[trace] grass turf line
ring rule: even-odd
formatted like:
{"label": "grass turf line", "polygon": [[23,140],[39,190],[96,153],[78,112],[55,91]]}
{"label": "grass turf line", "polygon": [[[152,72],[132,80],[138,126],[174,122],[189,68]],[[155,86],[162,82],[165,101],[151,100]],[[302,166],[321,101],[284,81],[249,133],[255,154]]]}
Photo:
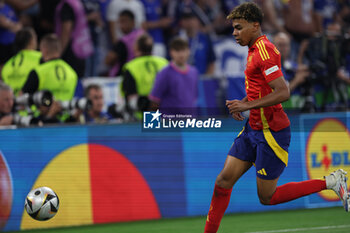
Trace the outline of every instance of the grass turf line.
{"label": "grass turf line", "polygon": [[[329,230],[322,230],[314,231],[306,228],[324,227],[331,226],[346,225],[350,225],[349,214],[344,211],[342,207],[335,207],[331,208],[301,210],[279,211],[255,213],[236,214],[226,215],[223,219],[218,233],[239,233],[252,232],[275,231],[289,229],[296,229],[305,228],[305,231],[297,231],[298,233],[303,232],[329,232]],[[203,232],[206,217],[168,219],[144,221],[122,223],[104,224],[85,226],[61,228],[37,230],[20,231],[24,233],[112,233],[195,233]],[[350,232],[349,228],[341,228],[337,229],[330,229],[334,232],[341,233]]]}

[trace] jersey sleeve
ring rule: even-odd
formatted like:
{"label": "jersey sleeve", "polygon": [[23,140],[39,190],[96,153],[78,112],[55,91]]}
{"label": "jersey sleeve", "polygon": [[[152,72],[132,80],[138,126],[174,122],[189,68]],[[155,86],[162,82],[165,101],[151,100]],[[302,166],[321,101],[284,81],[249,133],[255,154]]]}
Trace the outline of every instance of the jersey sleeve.
{"label": "jersey sleeve", "polygon": [[278,78],[283,76],[283,74],[281,68],[281,56],[279,52],[276,48],[272,48],[266,46],[261,48],[260,53],[260,64],[261,70],[267,82],[270,82]]}

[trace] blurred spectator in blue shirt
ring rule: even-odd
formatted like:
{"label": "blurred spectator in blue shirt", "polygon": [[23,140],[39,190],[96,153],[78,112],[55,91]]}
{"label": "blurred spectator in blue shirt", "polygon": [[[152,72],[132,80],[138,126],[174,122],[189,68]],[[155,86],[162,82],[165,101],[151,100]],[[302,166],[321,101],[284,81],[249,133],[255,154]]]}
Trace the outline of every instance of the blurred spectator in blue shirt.
{"label": "blurred spectator in blue shirt", "polygon": [[339,7],[339,11],[338,13],[340,22],[343,27],[346,28],[350,26],[350,0],[338,0]]}
{"label": "blurred spectator in blue shirt", "polygon": [[141,0],[143,4],[145,9],[146,19],[142,25],[143,29],[147,31],[152,37],[154,42],[153,55],[165,57],[167,53],[166,52],[166,40],[164,39],[163,30],[171,25],[172,19],[168,16],[164,15],[163,8],[163,2],[165,1],[159,0]]}
{"label": "blurred spectator in blue shirt", "polygon": [[109,4],[112,1],[110,0],[98,0],[100,6],[100,10],[101,16],[105,24],[106,22],[107,24],[107,12]]}
{"label": "blurred spectator in blue shirt", "polygon": [[14,10],[10,5],[6,4],[4,0],[0,0],[0,52],[1,50],[0,57],[0,66],[5,63],[8,59],[14,55],[14,53],[12,49],[12,44],[15,38],[15,35],[17,31],[21,29],[22,25],[18,22],[18,18]]}
{"label": "blurred spectator in blue shirt", "polygon": [[168,13],[174,20],[175,24],[179,24],[184,13],[191,11],[199,20],[202,31],[207,33],[214,37],[215,33],[213,22],[218,16],[221,10],[221,3],[217,0],[211,0],[210,2],[205,0],[183,0],[179,1],[169,1],[169,9]]}
{"label": "blurred spectator in blue shirt", "polygon": [[330,0],[314,0],[314,7],[317,23],[318,28],[317,32],[322,32],[326,28],[329,23],[334,22],[337,17],[337,11],[339,10],[339,6],[337,2],[338,1]]}
{"label": "blurred spectator in blue shirt", "polygon": [[86,62],[85,71],[85,77],[92,77],[97,76],[97,65],[98,67],[100,61],[98,60],[99,52],[98,43],[99,38],[99,34],[102,32],[104,24],[101,14],[100,8],[100,4],[98,0],[82,0],[83,5],[85,10],[86,17],[88,22],[88,26],[92,42],[94,48],[94,52],[91,56],[87,58]]}
{"label": "blurred spectator in blue shirt", "polygon": [[212,41],[208,34],[206,34],[200,31],[200,24],[199,20],[196,16],[192,11],[189,12],[185,12],[182,14],[180,23],[181,27],[179,34],[179,36],[183,38],[188,40],[190,49],[189,65],[190,64],[196,67],[200,74],[204,74],[211,75],[214,73],[215,67],[215,61],[216,59],[213,47]]}

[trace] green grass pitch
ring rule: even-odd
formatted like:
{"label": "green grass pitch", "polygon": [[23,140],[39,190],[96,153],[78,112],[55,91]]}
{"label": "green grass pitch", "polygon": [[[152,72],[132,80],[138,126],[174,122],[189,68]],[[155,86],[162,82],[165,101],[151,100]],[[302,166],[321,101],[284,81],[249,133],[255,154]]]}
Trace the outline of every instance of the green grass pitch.
{"label": "green grass pitch", "polygon": [[[223,219],[218,233],[283,233],[287,232],[308,233],[333,233],[350,232],[350,213],[346,213],[342,207],[333,207],[333,208],[281,211],[253,213],[236,214],[226,215]],[[64,228],[20,231],[24,233],[200,233],[204,231],[204,226],[206,217],[202,217],[186,218],[168,219],[145,221],[123,223],[105,224]]]}

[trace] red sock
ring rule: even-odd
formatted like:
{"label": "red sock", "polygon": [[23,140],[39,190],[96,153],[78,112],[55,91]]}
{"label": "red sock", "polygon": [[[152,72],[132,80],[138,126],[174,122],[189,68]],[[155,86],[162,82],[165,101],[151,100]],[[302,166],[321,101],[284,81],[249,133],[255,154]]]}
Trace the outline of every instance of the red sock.
{"label": "red sock", "polygon": [[208,214],[204,233],[216,233],[219,227],[222,218],[227,207],[229,203],[232,190],[232,188],[230,189],[226,189],[215,185],[214,191],[211,202],[210,208]]}
{"label": "red sock", "polygon": [[290,201],[310,194],[322,191],[322,190],[326,189],[326,184],[325,180],[306,180],[308,181],[297,182],[293,182],[285,184],[281,186],[278,186],[270,201],[270,205],[273,205]]}

